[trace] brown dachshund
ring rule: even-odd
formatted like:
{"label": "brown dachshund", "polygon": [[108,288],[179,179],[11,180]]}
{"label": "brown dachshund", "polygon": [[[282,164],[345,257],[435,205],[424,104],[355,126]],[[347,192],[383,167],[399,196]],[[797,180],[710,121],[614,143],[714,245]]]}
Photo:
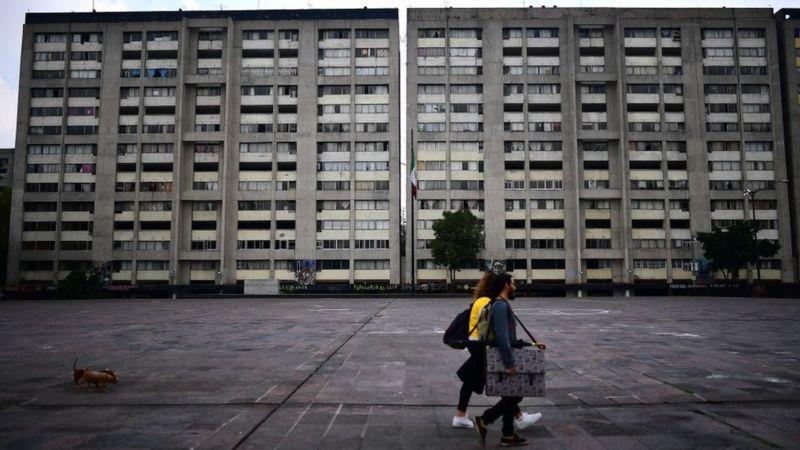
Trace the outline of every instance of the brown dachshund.
{"label": "brown dachshund", "polygon": [[100,371],[96,371],[88,370],[93,366],[88,366],[81,369],[76,368],[77,358],[73,364],[75,384],[86,383],[88,388],[90,384],[94,384],[96,388],[105,391],[105,387],[107,383],[118,384],[118,378],[114,372],[110,369],[104,369]]}

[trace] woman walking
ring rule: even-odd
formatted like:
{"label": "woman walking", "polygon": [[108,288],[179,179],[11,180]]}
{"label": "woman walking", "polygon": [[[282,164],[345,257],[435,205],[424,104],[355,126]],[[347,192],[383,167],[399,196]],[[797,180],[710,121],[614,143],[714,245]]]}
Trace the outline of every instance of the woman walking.
{"label": "woman walking", "polygon": [[[481,310],[488,305],[491,299],[488,293],[497,275],[494,271],[490,270],[485,272],[474,291],[469,323],[469,330],[473,332],[468,337],[471,342],[467,346],[470,356],[456,373],[462,381],[457,409],[452,421],[452,427],[457,428],[474,428],[473,422],[467,417],[466,413],[472,393],[482,394],[486,383],[485,372],[485,344],[479,341],[478,332],[476,328]],[[541,414],[537,413],[531,414],[521,411],[517,405],[514,412],[514,427],[520,431],[539,420]]]}
{"label": "woman walking", "polygon": [[478,341],[478,335],[476,327],[481,310],[489,303],[490,299],[486,293],[495,275],[493,271],[486,271],[477,285],[474,291],[468,328],[471,332],[467,338],[471,341],[467,346],[470,356],[458,370],[457,374],[463,383],[460,389],[458,406],[451,425],[456,428],[473,428],[474,424],[466,415],[466,411],[473,392],[482,394],[485,384],[485,346]]}
{"label": "woman walking", "polygon": [[[487,295],[494,299],[491,304],[492,312],[492,321],[491,326],[495,336],[494,344],[499,350],[508,375],[513,377],[517,372],[512,351],[512,344],[517,342],[515,317],[508,302],[515,298],[516,285],[509,273],[501,273],[493,278]],[[501,397],[500,401],[488,409],[480,416],[475,417],[474,426],[482,446],[485,446],[487,426],[502,417],[502,429],[501,446],[511,446],[526,445],[528,440],[518,436],[515,432],[515,419],[522,397]],[[540,412],[532,415],[530,424],[536,422],[541,416]]]}

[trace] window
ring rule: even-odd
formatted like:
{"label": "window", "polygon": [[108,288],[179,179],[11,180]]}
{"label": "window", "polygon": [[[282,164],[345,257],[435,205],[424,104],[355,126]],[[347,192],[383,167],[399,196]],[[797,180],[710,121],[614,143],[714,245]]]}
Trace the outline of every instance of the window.
{"label": "window", "polygon": [[389,29],[355,29],[355,35],[356,39],[388,39],[389,35]]}
{"label": "window", "polygon": [[324,191],[350,191],[350,181],[317,181],[317,190]]}
{"label": "window", "polygon": [[155,31],[153,32],[147,32],[147,40],[154,42],[163,42],[178,41],[178,31]]}
{"label": "window", "polygon": [[611,239],[603,239],[597,238],[593,239],[588,237],[585,241],[585,248],[590,249],[608,249],[612,248]]}
{"label": "window", "polygon": [[769,85],[747,84],[742,84],[741,87],[742,94],[765,95],[769,95]]}
{"label": "window", "polygon": [[750,142],[745,142],[744,151],[749,152],[759,152],[772,151],[771,142],[764,142],[748,141]]}
{"label": "window", "polygon": [[[389,152],[389,142],[356,142],[356,152]],[[349,152],[349,143],[347,143],[348,147]]]}
{"label": "window", "polygon": [[356,95],[388,95],[389,92],[388,85],[356,85]]}
{"label": "window", "polygon": [[446,91],[445,85],[423,84],[418,84],[417,89],[418,95],[445,95]]}
{"label": "window", "polygon": [[563,180],[530,180],[530,190],[563,190]]}
{"label": "window", "polygon": [[625,28],[624,35],[627,38],[656,38],[656,28]]}
{"label": "window", "polygon": [[733,37],[733,33],[732,29],[703,29],[701,33],[702,33],[702,40],[715,39],[729,39]]}
{"label": "window", "polygon": [[58,98],[63,97],[64,88],[31,88],[31,98]]}
{"label": "window", "polygon": [[354,266],[355,270],[389,270],[389,260],[354,260]]}
{"label": "window", "polygon": [[34,36],[34,42],[39,43],[62,43],[67,41],[67,35],[64,33],[36,33]]}
{"label": "window", "polygon": [[272,143],[266,142],[255,142],[251,143],[239,143],[239,153],[271,153],[272,149]]}
{"label": "window", "polygon": [[526,34],[528,38],[559,38],[559,28],[526,28]]}
{"label": "window", "polygon": [[531,239],[530,242],[531,249],[564,249],[564,239]]}
{"label": "window", "polygon": [[83,44],[92,42],[93,43],[103,43],[103,37],[102,33],[73,33],[71,36],[71,41],[74,43],[78,43]]}
{"label": "window", "polygon": [[430,39],[436,39],[445,37],[445,33],[444,29],[440,28],[436,28],[432,29],[418,29],[417,34],[417,38]]}
{"label": "window", "polygon": [[659,94],[659,86],[656,84],[627,84],[627,92],[634,94]]}
{"label": "window", "polygon": [[34,61],[64,61],[65,52],[34,52]]}
{"label": "window", "polygon": [[142,271],[165,271],[169,269],[169,261],[153,260],[139,260],[137,263],[137,270]]}
{"label": "window", "polygon": [[561,84],[528,84],[528,94],[559,94],[561,89]]}
{"label": "window", "polygon": [[316,268],[318,271],[327,270],[349,270],[349,260],[316,260]]}
{"label": "window", "polygon": [[666,269],[666,260],[660,259],[634,259],[633,262],[634,269]]}
{"label": "window", "polygon": [[482,94],[482,85],[478,84],[450,84],[450,95],[467,95]]}
{"label": "window", "polygon": [[528,150],[532,152],[541,151],[562,151],[562,141],[530,141],[528,145]]}
{"label": "window", "polygon": [[349,39],[350,35],[350,30],[346,29],[331,29],[327,30],[319,30],[318,37],[319,35],[319,41],[330,39]]}
{"label": "window", "polygon": [[350,152],[350,142],[317,142],[317,154],[328,152]]}
{"label": "window", "polygon": [[482,40],[482,30],[478,28],[474,29],[470,29],[466,28],[463,29],[459,28],[452,28],[448,30],[449,36],[451,39],[473,39]]}

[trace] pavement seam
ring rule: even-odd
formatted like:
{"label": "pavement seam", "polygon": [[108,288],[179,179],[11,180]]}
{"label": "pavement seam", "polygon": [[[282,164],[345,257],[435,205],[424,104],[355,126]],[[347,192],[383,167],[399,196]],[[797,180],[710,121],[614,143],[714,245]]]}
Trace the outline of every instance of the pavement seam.
{"label": "pavement seam", "polygon": [[[372,320],[383,312],[387,308],[399,298],[395,297],[382,306],[379,310],[362,322],[360,326],[352,333],[336,348],[322,361],[318,364],[316,368],[300,383],[273,409],[261,420],[252,427],[231,449],[236,450],[259,428],[277,411],[283,406],[288,403],[288,400],[299,390],[335,355],[354,337],[369,324]],[[307,404],[311,406],[314,402]]]}
{"label": "pavement seam", "polygon": [[720,418],[713,414],[697,409],[691,410],[691,412],[698,414],[723,425],[736,430],[762,443],[763,444],[773,448],[782,448],[782,446],[774,443],[766,439],[747,430],[732,424]]}

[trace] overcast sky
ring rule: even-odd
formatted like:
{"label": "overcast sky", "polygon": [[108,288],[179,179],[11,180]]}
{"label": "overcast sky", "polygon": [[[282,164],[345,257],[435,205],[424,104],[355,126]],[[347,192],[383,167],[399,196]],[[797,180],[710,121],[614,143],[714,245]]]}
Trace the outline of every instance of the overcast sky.
{"label": "overcast sky", "polygon": [[[490,3],[478,0],[303,0],[297,1],[277,0],[93,0],[14,0],[6,0],[2,5],[4,10],[0,20],[0,36],[4,45],[0,46],[0,141],[0,147],[14,147],[15,135],[22,26],[26,12],[90,12],[93,5],[98,12],[109,11],[157,10],[240,9],[357,8],[368,6],[372,8],[399,8],[401,47],[406,47],[404,43],[406,7],[514,7],[541,6],[542,1],[520,0],[495,0]],[[796,2],[788,0],[771,1],[765,0],[734,0],[730,1],[708,0],[701,4],[694,0],[673,0],[665,1],[643,0],[620,0],[613,2],[606,0],[575,0],[557,1],[549,0],[545,6],[572,7],[723,7],[770,7],[776,9],[799,6]],[[405,90],[401,89],[402,94],[401,105],[401,130],[405,125]],[[401,64],[405,65],[405,50],[401,54]],[[401,75],[401,86],[405,87],[405,76]],[[403,143],[405,147],[405,136],[401,135]]]}

